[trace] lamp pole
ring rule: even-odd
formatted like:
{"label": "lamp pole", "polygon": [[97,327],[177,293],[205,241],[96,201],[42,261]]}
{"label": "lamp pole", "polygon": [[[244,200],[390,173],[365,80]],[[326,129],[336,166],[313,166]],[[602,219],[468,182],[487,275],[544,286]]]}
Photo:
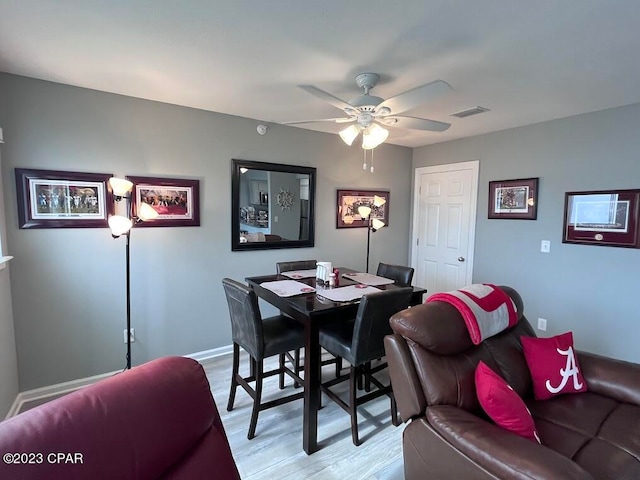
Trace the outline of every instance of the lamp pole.
{"label": "lamp pole", "polygon": [[370,215],[368,219],[367,232],[367,243],[366,264],[366,273],[369,273],[369,264],[370,246],[371,226],[371,217]]}
{"label": "lamp pole", "polygon": [[130,235],[131,231],[129,230],[126,234],[126,334],[127,344],[126,365],[126,369],[131,369],[131,316],[130,293]]}

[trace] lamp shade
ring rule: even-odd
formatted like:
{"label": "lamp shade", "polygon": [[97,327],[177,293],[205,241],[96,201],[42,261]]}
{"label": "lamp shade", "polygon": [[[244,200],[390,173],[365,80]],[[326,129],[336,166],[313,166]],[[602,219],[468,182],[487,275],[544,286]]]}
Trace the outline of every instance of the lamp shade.
{"label": "lamp shade", "polygon": [[369,216],[372,210],[369,206],[362,205],[364,206],[358,206],[358,212],[362,219],[367,219]]}
{"label": "lamp shade", "polygon": [[362,148],[366,150],[372,149],[383,143],[387,138],[389,134],[388,130],[385,129],[374,123],[369,126],[363,133],[363,139]]}
{"label": "lamp shade", "polygon": [[147,203],[141,202],[137,208],[137,215],[140,220],[144,222],[145,221],[152,220],[158,217],[159,213],[155,210]]}
{"label": "lamp shade", "polygon": [[133,187],[133,183],[128,180],[115,177],[111,177],[109,180],[109,183],[112,189],[114,195],[118,197],[122,197],[126,195],[130,191],[131,191]]}
{"label": "lamp shade", "polygon": [[353,142],[360,132],[360,130],[357,125],[354,124],[346,128],[339,132],[339,134],[342,139],[347,145],[352,146]]}
{"label": "lamp shade", "polygon": [[133,224],[132,220],[120,215],[114,215],[108,218],[108,222],[111,232],[114,237],[117,237],[125,234],[132,228]]}
{"label": "lamp shade", "polygon": [[373,206],[379,207],[383,206],[386,202],[386,201],[387,200],[382,197],[375,195],[374,196]]}
{"label": "lamp shade", "polygon": [[384,222],[376,218],[375,217],[372,221],[372,227],[374,231],[382,228],[386,225]]}

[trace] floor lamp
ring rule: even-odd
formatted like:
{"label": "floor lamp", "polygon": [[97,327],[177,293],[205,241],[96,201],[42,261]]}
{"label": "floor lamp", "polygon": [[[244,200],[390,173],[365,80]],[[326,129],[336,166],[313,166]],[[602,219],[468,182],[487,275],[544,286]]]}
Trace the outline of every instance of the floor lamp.
{"label": "floor lamp", "polygon": [[110,216],[108,221],[111,232],[114,239],[122,236],[126,236],[126,334],[125,332],[127,346],[126,363],[126,369],[131,369],[131,317],[130,300],[131,296],[130,281],[130,245],[131,229],[137,222],[151,220],[157,217],[158,213],[149,205],[143,202],[138,202],[137,215],[132,210],[132,193],[133,183],[127,180],[113,177],[108,180],[116,203],[125,199],[127,216],[115,215]]}
{"label": "floor lamp", "polygon": [[366,273],[369,273],[370,240],[371,232],[375,233],[378,229],[383,228],[386,224],[378,218],[371,218],[372,206],[379,207],[383,206],[386,202],[385,199],[376,195],[372,204],[358,207],[358,212],[361,218],[368,221],[367,230],[367,240],[366,263]]}

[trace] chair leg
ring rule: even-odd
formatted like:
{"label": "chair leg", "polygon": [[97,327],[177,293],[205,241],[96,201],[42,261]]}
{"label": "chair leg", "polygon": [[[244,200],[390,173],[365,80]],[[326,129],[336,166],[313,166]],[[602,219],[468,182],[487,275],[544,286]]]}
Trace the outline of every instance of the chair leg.
{"label": "chair leg", "polygon": [[263,360],[254,362],[255,366],[255,379],[256,377],[254,403],[250,422],[249,431],[247,437],[250,440],[255,437],[255,433],[261,401],[262,390],[263,376]]}
{"label": "chair leg", "polygon": [[[296,375],[300,376],[300,371],[301,373],[302,369],[300,365],[300,357],[301,349],[299,348],[295,350],[294,357],[294,370],[296,374]],[[298,382],[294,382],[294,388],[298,388],[301,386]]]}
{"label": "chair leg", "polygon": [[252,356],[249,360],[250,366],[250,374],[249,372],[250,377],[255,377],[255,372],[256,370],[255,365],[255,361]]}
{"label": "chair leg", "polygon": [[239,370],[239,346],[234,342],[233,347],[232,374],[230,392],[227,407],[227,411],[232,411],[235,399],[236,391],[238,384],[236,380]]}
{"label": "chair leg", "polygon": [[396,402],[395,397],[392,391],[391,396],[391,416],[392,424],[396,427],[400,425],[400,421],[398,415],[397,403]]}
{"label": "chair leg", "polygon": [[339,377],[342,369],[342,357],[338,357],[340,356],[336,357],[335,370],[336,378]]}
{"label": "chair leg", "polygon": [[358,371],[357,367],[351,366],[350,369],[350,379],[349,398],[349,402],[351,421],[352,441],[355,446],[359,446],[361,443],[358,437],[357,408],[357,399],[356,378],[359,378]]}
{"label": "chair leg", "polygon": [[279,376],[279,387],[281,390],[284,389],[284,380],[285,354],[283,353],[279,355],[279,367],[280,371]]}
{"label": "chair leg", "polygon": [[371,384],[369,375],[370,375],[371,366],[371,362],[367,362],[364,367],[364,389],[367,393],[371,391]]}

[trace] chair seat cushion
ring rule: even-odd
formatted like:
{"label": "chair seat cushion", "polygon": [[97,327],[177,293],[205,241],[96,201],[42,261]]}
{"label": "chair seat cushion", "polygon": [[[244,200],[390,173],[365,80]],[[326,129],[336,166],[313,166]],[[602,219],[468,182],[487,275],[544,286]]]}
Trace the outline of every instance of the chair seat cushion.
{"label": "chair seat cushion", "polygon": [[622,403],[605,396],[590,392],[572,395],[564,395],[541,401],[530,400],[526,402],[533,416],[543,444],[574,461],[596,478],[634,479],[640,477],[640,440],[637,433],[640,429],[640,406]]}
{"label": "chair seat cushion", "polygon": [[264,318],[262,324],[263,328],[264,346],[264,356],[267,357],[304,347],[304,329],[302,325],[291,318],[283,315],[277,315],[272,317]]}
{"label": "chair seat cushion", "polygon": [[354,366],[354,359],[352,349],[354,326],[354,319],[339,321],[321,327],[320,332],[320,346],[336,356],[341,357]]}

